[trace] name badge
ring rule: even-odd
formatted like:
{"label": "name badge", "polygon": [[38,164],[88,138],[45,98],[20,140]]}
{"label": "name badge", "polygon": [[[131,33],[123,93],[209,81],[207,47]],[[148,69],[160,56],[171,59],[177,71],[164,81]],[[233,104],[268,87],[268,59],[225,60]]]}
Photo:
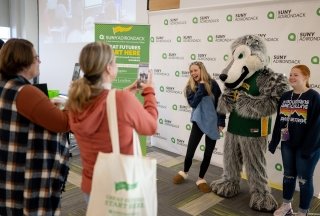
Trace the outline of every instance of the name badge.
{"label": "name badge", "polygon": [[288,128],[284,128],[282,129],[281,130],[281,141],[288,141],[289,139],[289,133]]}

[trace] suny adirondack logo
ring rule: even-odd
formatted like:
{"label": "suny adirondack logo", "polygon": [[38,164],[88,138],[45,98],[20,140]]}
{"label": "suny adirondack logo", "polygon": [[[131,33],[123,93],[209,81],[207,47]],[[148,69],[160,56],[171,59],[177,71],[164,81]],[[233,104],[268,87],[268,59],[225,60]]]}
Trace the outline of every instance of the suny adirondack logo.
{"label": "suny adirondack logo", "polygon": [[126,191],[135,189],[136,187],[137,189],[138,184],[137,182],[130,184],[124,181],[120,182],[116,182],[115,185],[115,190],[117,191],[122,190],[126,190]]}
{"label": "suny adirondack logo", "polygon": [[269,11],[267,14],[267,18],[271,20],[274,19],[288,19],[305,18],[306,16],[306,12],[296,12],[291,9],[285,8],[287,9],[281,9],[275,12],[276,11]]}
{"label": "suny adirondack logo", "polygon": [[115,34],[121,32],[128,32],[134,27],[132,26],[125,27],[121,26],[115,26],[117,27],[113,27],[113,34]]}

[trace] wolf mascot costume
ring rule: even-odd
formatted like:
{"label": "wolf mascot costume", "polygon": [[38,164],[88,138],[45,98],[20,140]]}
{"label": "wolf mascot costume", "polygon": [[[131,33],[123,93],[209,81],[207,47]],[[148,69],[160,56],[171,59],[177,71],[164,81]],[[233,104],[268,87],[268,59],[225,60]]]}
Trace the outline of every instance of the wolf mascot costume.
{"label": "wolf mascot costume", "polygon": [[225,114],[230,113],[227,132],[226,132],[224,148],[224,172],[222,178],[211,183],[212,191],[220,196],[229,198],[237,195],[240,190],[240,175],[243,165],[245,166],[251,196],[249,206],[253,209],[259,211],[274,211],[277,207],[277,202],[271,194],[271,191],[268,185],[268,179],[266,171],[266,162],[265,155],[267,147],[267,137],[270,133],[271,115],[276,112],[278,100],[283,93],[288,90],[288,84],[287,79],[284,75],[275,73],[269,68],[267,68],[268,58],[265,45],[262,38],[254,35],[246,35],[235,40],[231,45],[232,55],[229,59],[230,62],[220,75],[220,79],[224,82],[226,88],[220,98],[218,106],[218,111]]}

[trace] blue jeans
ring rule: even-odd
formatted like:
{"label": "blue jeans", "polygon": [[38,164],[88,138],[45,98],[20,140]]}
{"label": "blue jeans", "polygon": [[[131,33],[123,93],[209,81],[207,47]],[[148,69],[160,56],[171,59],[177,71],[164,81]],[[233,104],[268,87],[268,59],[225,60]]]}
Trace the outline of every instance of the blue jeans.
{"label": "blue jeans", "polygon": [[302,158],[301,153],[301,149],[295,149],[287,143],[282,142],[281,147],[282,159],[284,168],[283,187],[283,198],[288,201],[292,200],[293,195],[295,191],[296,183],[296,179],[298,179],[300,190],[300,197],[299,208],[304,210],[308,210],[310,206],[312,198],[314,193],[313,178],[314,171],[320,156],[320,149],[317,150],[310,158],[306,159],[307,158]]}

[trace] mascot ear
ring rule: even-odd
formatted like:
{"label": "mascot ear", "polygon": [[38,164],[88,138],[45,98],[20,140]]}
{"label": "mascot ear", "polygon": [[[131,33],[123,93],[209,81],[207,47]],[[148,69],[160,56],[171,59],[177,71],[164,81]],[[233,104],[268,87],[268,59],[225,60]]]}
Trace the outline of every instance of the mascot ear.
{"label": "mascot ear", "polygon": [[268,56],[263,53],[259,52],[257,52],[253,54],[255,55],[255,56],[259,58],[259,60],[262,64],[262,67],[267,66],[269,64],[269,60]]}
{"label": "mascot ear", "polygon": [[260,41],[256,36],[252,35],[247,35],[246,38],[246,45],[250,47],[260,47],[261,45]]}
{"label": "mascot ear", "polygon": [[267,54],[267,50],[266,48],[264,39],[258,36],[254,35],[248,35],[249,39],[248,40],[250,44],[249,46],[251,47],[253,55],[255,55],[259,58],[263,65],[264,66],[268,65],[269,62]]}

